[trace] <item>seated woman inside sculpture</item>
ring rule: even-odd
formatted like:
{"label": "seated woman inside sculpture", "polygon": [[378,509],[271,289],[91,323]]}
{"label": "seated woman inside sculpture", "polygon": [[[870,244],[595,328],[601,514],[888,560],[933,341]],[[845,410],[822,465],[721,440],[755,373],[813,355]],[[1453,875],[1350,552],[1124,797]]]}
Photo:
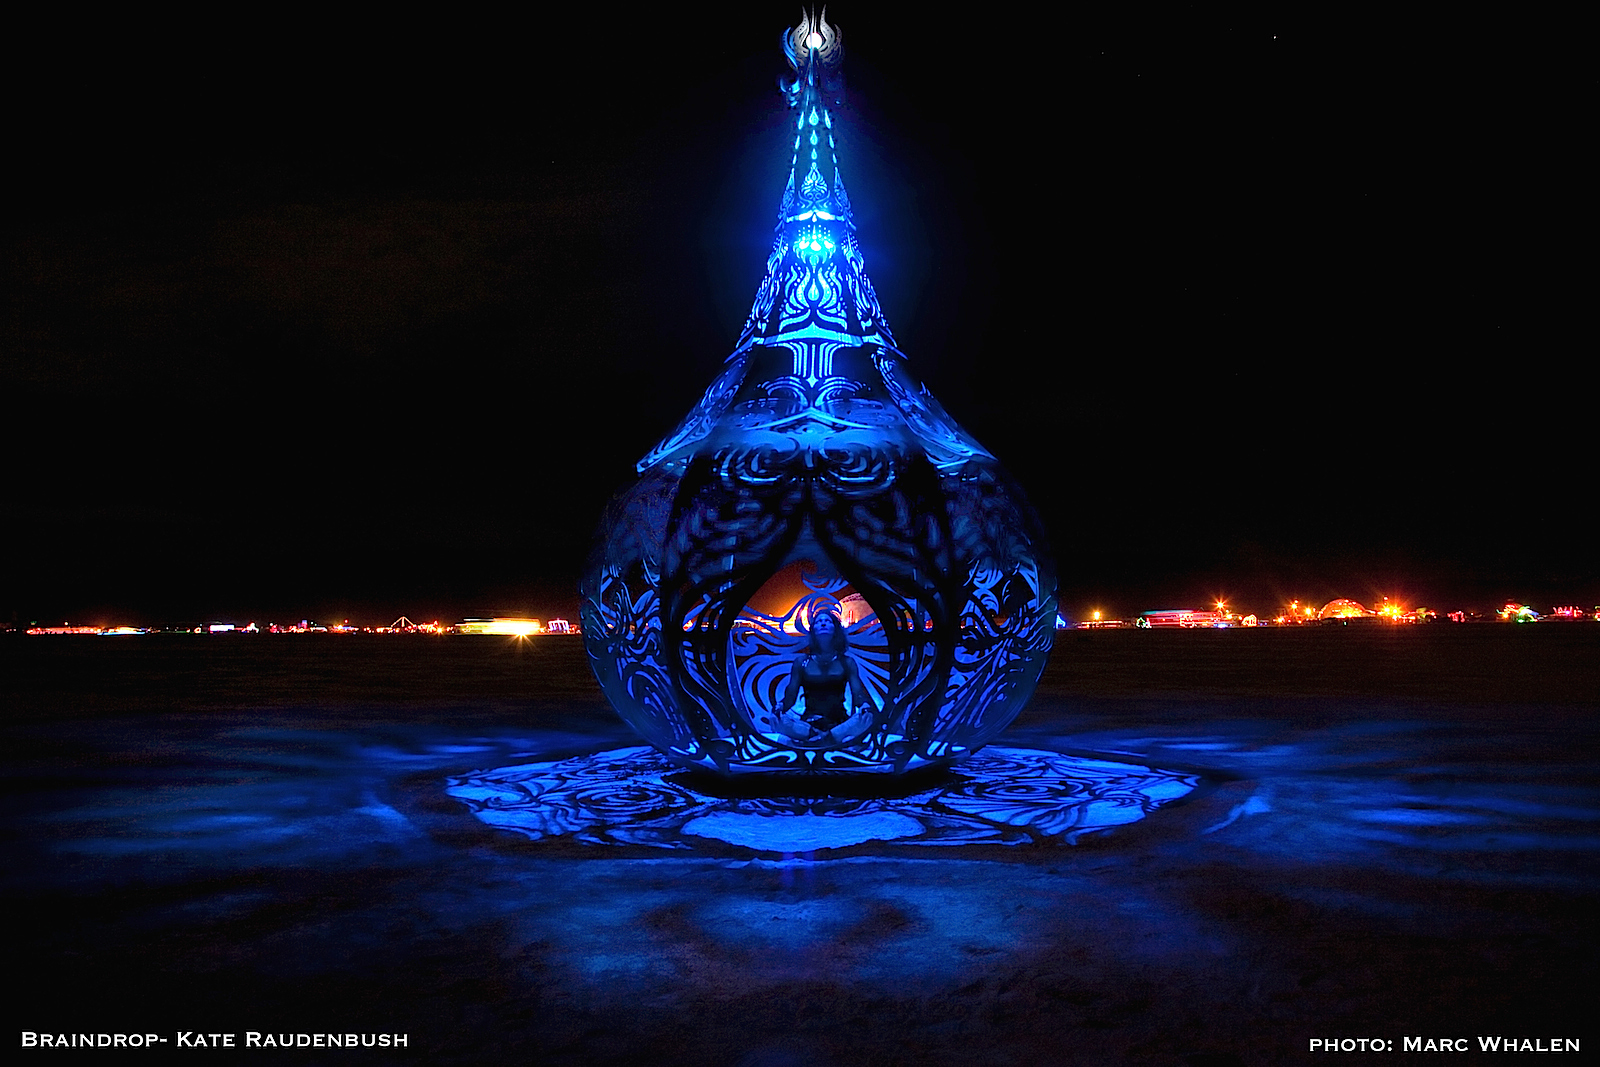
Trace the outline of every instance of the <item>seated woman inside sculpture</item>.
{"label": "seated woman inside sculpture", "polygon": [[[847,745],[861,738],[872,727],[877,708],[860,680],[857,666],[849,651],[849,639],[839,616],[831,611],[822,611],[813,617],[810,627],[808,651],[796,659],[776,713],[777,727],[792,740],[807,745]],[[803,715],[792,710],[803,688],[805,696],[805,710]],[[847,691],[855,711],[850,715],[846,705]]]}

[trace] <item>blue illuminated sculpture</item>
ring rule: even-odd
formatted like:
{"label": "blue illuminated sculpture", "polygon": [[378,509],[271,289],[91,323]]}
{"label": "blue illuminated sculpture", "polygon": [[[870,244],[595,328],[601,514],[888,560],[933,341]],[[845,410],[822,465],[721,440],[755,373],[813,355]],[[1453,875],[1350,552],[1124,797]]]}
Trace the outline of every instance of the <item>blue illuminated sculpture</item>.
{"label": "blue illuminated sculpture", "polygon": [[639,480],[614,500],[601,525],[581,583],[583,631],[593,668],[612,705],[645,739],[679,765],[721,773],[899,773],[961,761],[989,742],[1018,715],[1044,668],[1054,634],[1056,574],[1036,516],[994,457],[952,420],[912,374],[881,311],[865,269],[835,151],[836,83],[843,44],[835,26],[808,17],[782,38],[795,78],[783,88],[796,117],[793,161],[767,269],[745,327],[722,372],[680,426],[638,463]]}

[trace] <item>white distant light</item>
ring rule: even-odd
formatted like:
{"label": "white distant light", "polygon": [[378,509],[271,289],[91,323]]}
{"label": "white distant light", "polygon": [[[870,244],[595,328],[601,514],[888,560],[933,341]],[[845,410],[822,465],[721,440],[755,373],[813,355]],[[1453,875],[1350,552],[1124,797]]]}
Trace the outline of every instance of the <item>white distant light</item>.
{"label": "white distant light", "polygon": [[824,43],[820,33],[812,32],[806,40],[807,47],[811,49],[819,48]]}
{"label": "white distant light", "polygon": [[543,624],[538,619],[497,617],[489,620],[468,620],[460,624],[459,628],[463,633],[526,637],[545,632]]}

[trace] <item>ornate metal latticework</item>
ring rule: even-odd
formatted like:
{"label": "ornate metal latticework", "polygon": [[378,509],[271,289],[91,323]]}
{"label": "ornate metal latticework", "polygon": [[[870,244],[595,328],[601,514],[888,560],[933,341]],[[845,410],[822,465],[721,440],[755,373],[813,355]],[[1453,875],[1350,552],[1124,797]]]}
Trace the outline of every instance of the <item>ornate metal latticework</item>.
{"label": "ornate metal latticework", "polygon": [[[964,759],[995,737],[1019,713],[1043,669],[1054,631],[1056,577],[1042,532],[1024,497],[990,453],[953,421],[907,367],[868,280],[837,158],[833,107],[843,39],[826,21],[806,19],[782,38],[795,78],[782,86],[796,117],[791,172],[780,202],[774,244],[749,317],[721,374],[680,426],[638,463],[639,480],[614,500],[601,525],[581,586],[585,640],[601,687],[625,720],[676,762],[724,773],[858,771],[894,773]],[[810,621],[835,612],[847,635],[857,725],[807,734],[797,717],[824,683],[808,657]],[[778,575],[799,570],[806,584],[775,611],[751,607],[757,598],[770,610]]]}

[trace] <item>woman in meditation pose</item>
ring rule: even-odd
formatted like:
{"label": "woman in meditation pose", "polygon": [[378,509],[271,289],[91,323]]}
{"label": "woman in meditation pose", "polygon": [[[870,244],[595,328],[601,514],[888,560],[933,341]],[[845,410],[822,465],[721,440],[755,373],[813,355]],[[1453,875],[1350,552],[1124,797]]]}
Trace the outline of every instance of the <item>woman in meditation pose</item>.
{"label": "woman in meditation pose", "polygon": [[[860,738],[873,724],[876,708],[860,680],[857,666],[850,654],[848,636],[837,614],[824,610],[811,619],[808,652],[796,659],[776,714],[778,728],[792,740],[809,745],[846,745]],[[792,711],[803,687],[807,706],[803,716]],[[856,711],[849,715],[845,700],[847,692]]]}

